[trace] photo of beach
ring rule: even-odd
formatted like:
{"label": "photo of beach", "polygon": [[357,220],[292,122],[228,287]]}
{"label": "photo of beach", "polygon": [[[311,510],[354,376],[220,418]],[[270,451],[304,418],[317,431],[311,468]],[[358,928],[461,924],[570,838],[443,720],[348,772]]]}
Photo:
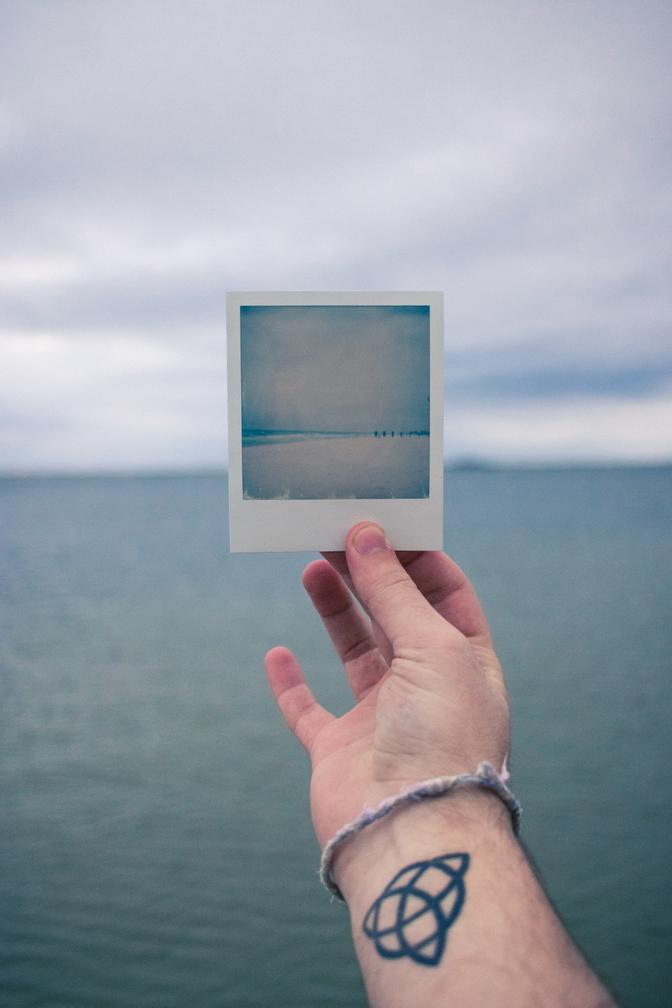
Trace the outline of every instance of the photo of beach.
{"label": "photo of beach", "polygon": [[429,497],[430,322],[428,305],[379,306],[309,305],[283,306],[243,306],[240,310],[242,452],[243,495],[244,499],[412,499]]}

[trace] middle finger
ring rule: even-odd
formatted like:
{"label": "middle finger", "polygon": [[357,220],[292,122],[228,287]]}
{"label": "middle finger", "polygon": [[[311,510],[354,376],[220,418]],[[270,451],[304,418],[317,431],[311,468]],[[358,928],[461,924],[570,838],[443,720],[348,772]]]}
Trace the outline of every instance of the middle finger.
{"label": "middle finger", "polygon": [[[361,604],[361,600],[356,593],[346,561],[344,552],[324,552],[323,556],[337,573],[353,595]],[[391,644],[378,623],[371,618],[371,626],[374,639],[377,646],[387,665],[391,664],[394,656]]]}
{"label": "middle finger", "polygon": [[303,576],[303,584],[320,616],[339,656],[344,664],[352,690],[357,700],[362,699],[377,683],[389,668],[378,647],[370,623],[356,605],[352,595],[341,578],[327,560],[316,560],[307,567]]}

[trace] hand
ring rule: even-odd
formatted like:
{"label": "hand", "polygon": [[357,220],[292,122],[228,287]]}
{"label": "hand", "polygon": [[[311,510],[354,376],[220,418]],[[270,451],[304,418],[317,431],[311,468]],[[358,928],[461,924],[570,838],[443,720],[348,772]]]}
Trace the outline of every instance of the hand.
{"label": "hand", "polygon": [[[506,689],[488,627],[473,587],[450,557],[438,552],[402,553],[396,556],[378,525],[363,523],[354,527],[347,537],[345,554],[332,554],[307,566],[303,581],[345,667],[356,703],[344,716],[336,718],[315,701],[293,652],[278,646],[266,655],[266,669],[275,698],[288,726],[310,754],[312,763],[311,804],[314,827],[322,847],[342,825],[356,817],[363,808],[426,778],[474,770],[480,761],[488,760],[499,770],[510,747],[510,725]],[[464,791],[477,801],[491,798],[483,792]],[[369,618],[358,607],[352,594],[356,594]]]}
{"label": "hand", "polygon": [[[321,846],[364,808],[426,778],[474,770],[483,759],[500,768],[509,749],[509,713],[505,686],[484,615],[473,589],[461,571],[444,553],[394,553],[379,527],[367,522],[350,530],[345,552],[308,565],[303,581],[345,666],[357,702],[343,717],[335,718],[316,702],[291,651],[276,647],[265,657],[270,683],[286,723],[309,752],[312,762],[311,802],[314,825]],[[614,1008],[614,1002],[576,950],[546,898],[511,830],[508,813],[497,797],[479,788],[469,788],[441,799],[411,803],[340,847],[331,868],[351,914],[354,942],[372,1008],[404,1008],[410,1004],[480,1006],[486,1004],[524,1008],[542,1004]],[[381,931],[378,914],[390,882],[427,859],[459,853],[469,855],[468,898],[447,924],[438,907],[425,899],[446,882],[426,879],[411,893],[428,907],[405,918],[409,885],[390,894]],[[442,927],[451,931],[430,971],[418,963],[415,950],[432,947]],[[375,908],[373,934],[364,926]],[[361,601],[368,618],[357,607],[353,594]]]}

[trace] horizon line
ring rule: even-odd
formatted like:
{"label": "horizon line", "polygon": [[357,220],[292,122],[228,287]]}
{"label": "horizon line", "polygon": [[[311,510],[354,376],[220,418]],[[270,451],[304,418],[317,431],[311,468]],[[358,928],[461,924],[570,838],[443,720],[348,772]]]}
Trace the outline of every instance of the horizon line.
{"label": "horizon line", "polygon": [[[484,457],[457,457],[444,460],[444,472],[548,471],[566,471],[666,469],[672,468],[672,458],[656,460],[638,459],[618,460],[575,459],[555,460],[549,459],[541,460],[491,459]],[[158,465],[74,468],[0,468],[0,480],[25,479],[68,479],[156,477],[228,476],[228,465],[222,464],[181,466],[172,464],[163,466]]]}

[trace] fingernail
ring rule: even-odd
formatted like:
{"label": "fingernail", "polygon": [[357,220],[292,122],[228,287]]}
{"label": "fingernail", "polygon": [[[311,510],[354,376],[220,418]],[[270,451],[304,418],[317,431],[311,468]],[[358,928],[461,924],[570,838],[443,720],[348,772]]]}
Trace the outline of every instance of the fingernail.
{"label": "fingernail", "polygon": [[354,537],[353,541],[353,545],[356,551],[361,555],[367,555],[386,550],[387,546],[385,535],[382,529],[375,525],[371,524],[365,526],[358,531]]}

